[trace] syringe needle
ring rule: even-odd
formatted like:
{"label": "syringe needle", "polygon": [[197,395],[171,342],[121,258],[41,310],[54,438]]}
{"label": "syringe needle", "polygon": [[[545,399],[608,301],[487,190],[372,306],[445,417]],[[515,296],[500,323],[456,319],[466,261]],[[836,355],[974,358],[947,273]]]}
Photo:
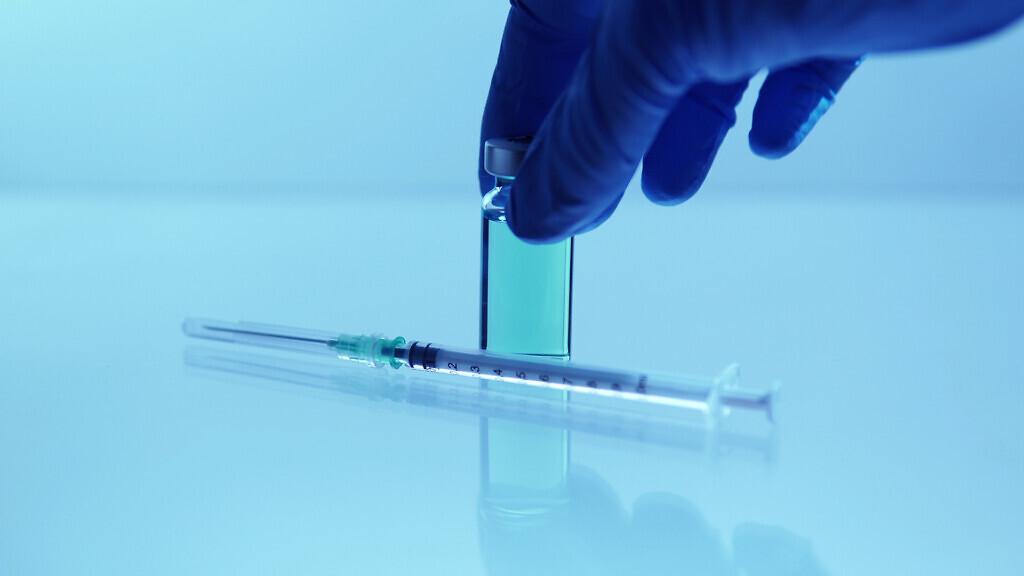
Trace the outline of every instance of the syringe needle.
{"label": "syringe needle", "polygon": [[216,326],[204,326],[205,329],[217,332],[224,332],[233,334],[272,338],[313,343],[321,344],[327,346],[331,346],[337,343],[337,339],[326,339],[305,337],[252,330],[246,330]]}
{"label": "syringe needle", "polygon": [[335,348],[338,337],[336,333],[245,322],[229,322],[200,318],[187,318],[181,327],[185,334],[192,337],[273,348],[290,350],[323,355],[337,355]]}

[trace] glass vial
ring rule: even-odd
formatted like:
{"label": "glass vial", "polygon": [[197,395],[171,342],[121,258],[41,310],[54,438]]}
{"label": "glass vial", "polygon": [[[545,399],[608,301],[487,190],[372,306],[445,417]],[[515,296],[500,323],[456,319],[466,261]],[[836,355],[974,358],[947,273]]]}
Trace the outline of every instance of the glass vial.
{"label": "glass vial", "polygon": [[[501,353],[524,354],[569,359],[570,349],[573,239],[547,245],[531,245],[517,238],[507,226],[504,212],[510,187],[530,142],[530,138],[499,138],[485,142],[484,167],[496,180],[496,187],[483,198],[480,342],[481,349]],[[566,481],[569,459],[569,436],[566,430],[484,417],[481,422],[481,501],[483,517],[499,524],[544,516],[565,505]],[[560,390],[533,390],[522,393],[547,397],[564,403],[569,393]],[[518,387],[502,382],[489,382],[488,387],[514,392]]]}
{"label": "glass vial", "polygon": [[504,211],[511,185],[529,144],[529,138],[502,138],[489,140],[485,143],[484,168],[496,178],[496,187],[484,197],[482,227],[482,261],[480,331],[480,348],[496,352],[569,358],[571,343],[571,306],[573,239],[546,245],[531,245],[517,238],[507,226]]}

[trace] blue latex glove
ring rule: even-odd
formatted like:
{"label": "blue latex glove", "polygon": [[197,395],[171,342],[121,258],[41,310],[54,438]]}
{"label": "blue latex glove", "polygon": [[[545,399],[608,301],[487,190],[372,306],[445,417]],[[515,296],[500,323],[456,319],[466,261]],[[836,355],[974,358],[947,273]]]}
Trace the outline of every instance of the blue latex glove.
{"label": "blue latex glove", "polygon": [[[866,53],[931,47],[974,39],[1004,27],[1024,13],[1024,0],[557,0],[513,0],[484,115],[481,141],[495,136],[536,135],[517,177],[506,212],[511,229],[520,237],[533,242],[554,242],[593,228],[611,215],[642,158],[645,162],[642,183],[646,196],[658,204],[676,204],[689,198],[701,186],[726,133],[735,121],[735,107],[752,74],[763,68],[771,69],[755,106],[750,144],[754,153],[775,159],[795,149],[833,101],[836,93]],[[481,191],[491,188],[493,180],[480,165]]]}

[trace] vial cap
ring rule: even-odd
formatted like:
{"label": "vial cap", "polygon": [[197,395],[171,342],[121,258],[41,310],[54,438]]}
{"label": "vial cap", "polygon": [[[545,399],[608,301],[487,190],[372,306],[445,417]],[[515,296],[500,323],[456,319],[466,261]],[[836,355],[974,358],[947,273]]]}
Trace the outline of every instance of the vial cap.
{"label": "vial cap", "polygon": [[512,138],[496,138],[488,139],[484,145],[484,168],[490,174],[499,178],[514,178],[524,158],[532,140],[532,135]]}

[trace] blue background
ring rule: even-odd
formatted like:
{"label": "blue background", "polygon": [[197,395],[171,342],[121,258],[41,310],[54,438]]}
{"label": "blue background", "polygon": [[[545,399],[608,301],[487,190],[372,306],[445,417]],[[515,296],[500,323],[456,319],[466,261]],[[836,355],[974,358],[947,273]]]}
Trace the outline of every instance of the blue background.
{"label": "blue background", "polygon": [[[0,11],[0,180],[6,184],[188,185],[311,185],[451,183],[470,188],[481,112],[508,5],[498,0],[471,3],[443,0],[427,4],[288,2],[148,3],[5,0]],[[851,80],[806,147],[781,163],[754,158],[746,148],[745,136],[756,83],[744,101],[737,126],[708,182],[708,188],[739,185],[784,188],[840,183],[873,186],[896,183],[924,187],[1024,183],[1019,157],[1024,85],[1020,80],[1024,32],[1018,27],[970,46],[911,55],[872,57]]]}
{"label": "blue background", "polygon": [[869,59],[801,150],[779,162],[760,160],[745,150],[745,112],[702,193],[678,209],[655,208],[633,191],[607,225],[576,240],[573,357],[581,362],[708,375],[737,360],[752,388],[784,380],[785,406],[773,465],[760,458],[573,432],[564,511],[502,532],[482,520],[480,416],[251,379],[227,378],[185,365],[179,324],[187,314],[396,335],[464,346],[476,345],[479,270],[476,132],[506,8],[503,2],[319,6],[264,3],[82,4],[6,0],[0,14],[0,574],[455,573],[600,573],[735,574],[1020,573],[1024,567],[1018,544],[1024,531],[1024,452],[1019,414],[1024,404],[1024,250],[1021,113],[1024,28],[960,49]]}

